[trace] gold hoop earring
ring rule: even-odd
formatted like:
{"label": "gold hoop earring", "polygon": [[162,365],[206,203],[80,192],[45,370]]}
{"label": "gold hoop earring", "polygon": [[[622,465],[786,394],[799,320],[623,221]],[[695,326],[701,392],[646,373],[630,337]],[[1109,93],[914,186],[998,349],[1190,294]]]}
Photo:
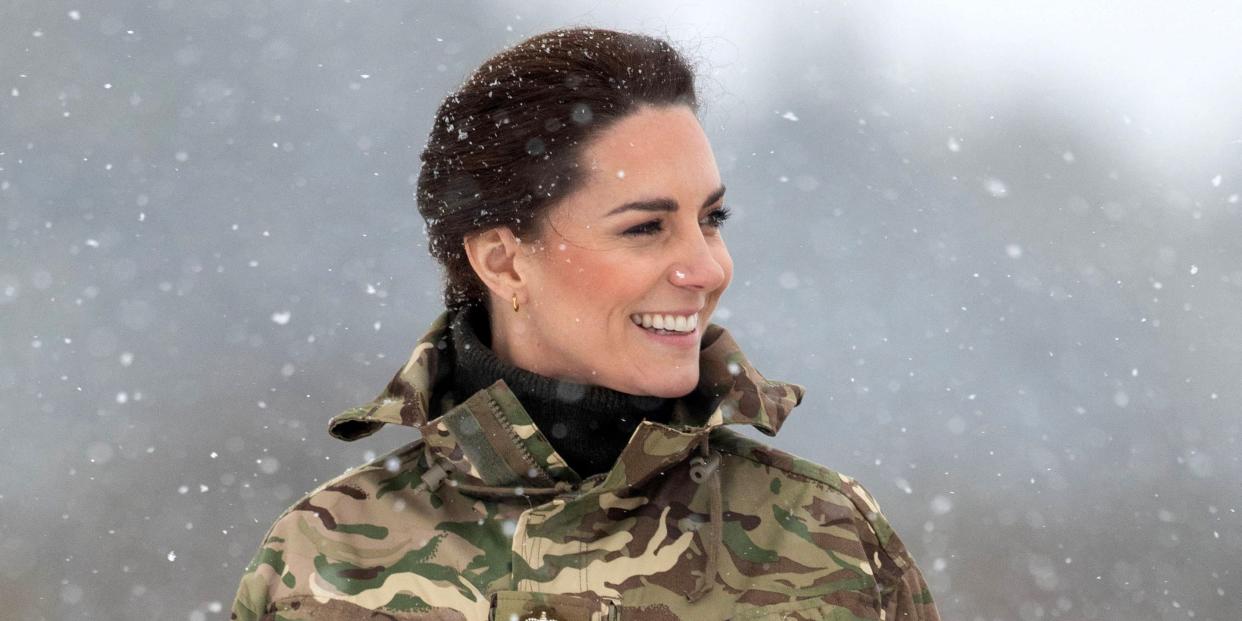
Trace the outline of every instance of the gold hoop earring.
{"label": "gold hoop earring", "polygon": [[518,312],[519,308],[519,304],[515,293],[512,297],[512,307],[514,312]]}

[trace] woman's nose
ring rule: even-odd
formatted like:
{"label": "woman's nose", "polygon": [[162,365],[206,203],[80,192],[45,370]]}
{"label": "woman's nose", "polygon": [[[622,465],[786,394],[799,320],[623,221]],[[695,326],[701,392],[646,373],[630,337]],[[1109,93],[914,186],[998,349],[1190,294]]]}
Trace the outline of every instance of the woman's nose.
{"label": "woman's nose", "polygon": [[724,267],[712,252],[704,238],[700,235],[686,241],[679,251],[680,256],[670,267],[668,276],[671,283],[676,286],[710,291],[719,288],[724,282],[726,276]]}

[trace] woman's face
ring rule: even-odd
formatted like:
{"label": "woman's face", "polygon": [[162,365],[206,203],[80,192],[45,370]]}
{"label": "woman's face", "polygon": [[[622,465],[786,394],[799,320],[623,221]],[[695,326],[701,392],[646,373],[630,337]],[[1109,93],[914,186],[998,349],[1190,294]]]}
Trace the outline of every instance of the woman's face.
{"label": "woman's face", "polygon": [[543,374],[580,383],[595,384],[633,394],[678,398],[694,389],[699,379],[698,355],[701,335],[732,276],[732,262],[719,229],[725,217],[722,182],[707,138],[691,108],[679,106],[643,107],[602,132],[586,147],[582,160],[588,175],[583,186],[550,209],[534,240],[524,240],[515,265],[525,285],[520,331],[509,353],[515,364]]}

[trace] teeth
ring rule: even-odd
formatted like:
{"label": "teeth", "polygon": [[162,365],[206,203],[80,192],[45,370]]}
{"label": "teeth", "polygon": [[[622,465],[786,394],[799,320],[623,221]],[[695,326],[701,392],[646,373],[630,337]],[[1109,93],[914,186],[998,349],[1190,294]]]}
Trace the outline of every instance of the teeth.
{"label": "teeth", "polygon": [[697,315],[681,316],[653,314],[635,314],[631,316],[632,322],[639,326],[650,329],[663,330],[679,332],[694,332],[697,328]]}

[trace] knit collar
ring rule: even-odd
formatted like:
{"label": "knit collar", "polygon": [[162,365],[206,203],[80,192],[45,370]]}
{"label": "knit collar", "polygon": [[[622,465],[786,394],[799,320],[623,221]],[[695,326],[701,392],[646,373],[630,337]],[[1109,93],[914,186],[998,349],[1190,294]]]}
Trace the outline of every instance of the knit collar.
{"label": "knit collar", "polygon": [[450,324],[449,334],[454,358],[454,369],[450,383],[452,394],[463,399],[501,380],[511,390],[538,427],[550,439],[555,449],[579,475],[587,476],[606,471],[614,464],[629,439],[642,421],[668,422],[675,400],[657,397],[632,395],[600,386],[565,381],[531,372],[501,360],[491,347],[491,332],[486,308],[473,306],[456,314]]}
{"label": "knit collar", "polygon": [[[481,484],[544,486],[567,480],[575,483],[579,479],[554,450],[502,379],[456,403],[443,389],[452,374],[450,328],[454,313],[445,311],[433,324],[377,398],[341,413],[330,421],[329,432],[338,439],[353,440],[371,435],[388,423],[418,428],[430,451]],[[705,328],[700,350],[700,380],[695,390],[676,401],[668,424],[645,421],[637,428],[607,480],[615,484],[637,485],[671,463],[685,458],[693,444],[713,429],[727,425],[750,424],[766,435],[775,435],[790,412],[801,400],[805,389],[799,385],[767,380],[748,361],[725,329],[713,323]]]}
{"label": "knit collar", "polygon": [[522,369],[501,361],[490,346],[490,333],[485,308],[472,307],[456,314],[450,323],[450,338],[455,358],[455,372],[452,379],[452,387],[463,399],[500,379],[528,406],[541,406],[572,403],[572,408],[586,415],[614,416],[618,413],[633,414],[635,419],[631,428],[637,425],[638,419],[647,418],[664,422],[667,407],[672,405],[672,400],[624,393],[601,386],[562,381]]}

